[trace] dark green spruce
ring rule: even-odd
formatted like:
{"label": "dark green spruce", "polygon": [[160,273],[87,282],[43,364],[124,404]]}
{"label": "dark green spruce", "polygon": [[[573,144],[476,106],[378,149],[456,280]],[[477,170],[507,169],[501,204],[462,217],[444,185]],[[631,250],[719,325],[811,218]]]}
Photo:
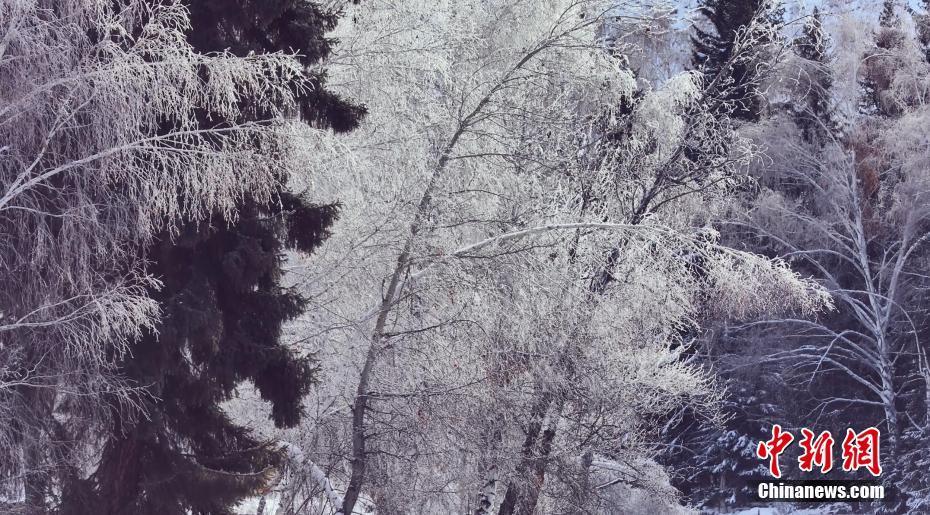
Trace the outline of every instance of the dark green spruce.
{"label": "dark green spruce", "polygon": [[[764,97],[759,90],[759,76],[755,50],[772,40],[768,29],[779,24],[782,18],[782,9],[770,9],[764,0],[703,0],[698,10],[707,22],[703,28],[695,26],[692,38],[692,66],[703,73],[706,87],[721,100],[720,107],[732,118],[743,121],[757,121],[763,113]],[[754,19],[759,20],[755,26],[751,23]]]}
{"label": "dark green spruce", "polygon": [[[281,341],[282,325],[304,311],[306,299],[281,285],[283,254],[287,249],[310,253],[324,241],[337,214],[337,205],[314,205],[286,191],[287,176],[279,177],[278,198],[270,204],[247,199],[239,203],[239,216],[233,223],[216,214],[209,224],[187,225],[173,238],[163,235],[148,253],[152,271],[165,285],[153,295],[160,301],[164,315],[156,334],[148,335],[134,346],[131,358],[123,364],[126,376],[148,388],[153,398],[147,404],[148,417],[134,421],[117,418],[96,471],[89,479],[75,479],[66,485],[62,506],[65,513],[122,514],[226,514],[243,499],[264,490],[281,458],[280,453],[229,418],[219,407],[246,381],[253,383],[272,407],[272,419],[278,427],[294,427],[302,416],[301,400],[315,382],[315,362],[295,354]],[[318,4],[299,0],[189,0],[192,27],[188,40],[200,53],[227,50],[237,55],[280,51],[297,52],[315,87],[298,93],[300,117],[308,123],[342,132],[355,128],[365,109],[348,103],[325,89],[325,76],[317,66],[331,51],[333,42],[324,35],[336,25],[339,16]],[[217,117],[204,115],[204,123],[217,123]]]}

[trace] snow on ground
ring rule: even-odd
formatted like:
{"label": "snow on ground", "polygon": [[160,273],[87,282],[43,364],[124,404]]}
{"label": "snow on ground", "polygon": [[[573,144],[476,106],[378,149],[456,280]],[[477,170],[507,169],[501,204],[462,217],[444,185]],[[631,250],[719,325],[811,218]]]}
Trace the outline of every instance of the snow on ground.
{"label": "snow on ground", "polygon": [[837,508],[836,504],[830,503],[826,503],[816,506],[800,507],[787,503],[782,503],[776,505],[764,506],[749,508],[734,512],[727,512],[727,515],[828,515],[835,514]]}

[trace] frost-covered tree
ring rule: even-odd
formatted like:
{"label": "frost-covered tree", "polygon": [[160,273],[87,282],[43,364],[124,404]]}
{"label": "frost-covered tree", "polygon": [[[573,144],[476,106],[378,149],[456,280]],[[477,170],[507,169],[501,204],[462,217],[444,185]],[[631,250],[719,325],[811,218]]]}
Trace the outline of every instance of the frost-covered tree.
{"label": "frost-covered tree", "polygon": [[[293,277],[313,301],[307,315],[293,326],[293,337],[319,357],[324,383],[308,400],[312,421],[286,434],[293,460],[280,502],[284,510],[310,505],[334,511],[530,513],[535,510],[601,509],[620,502],[635,511],[650,503],[668,510],[675,493],[662,482],[650,452],[655,419],[687,401],[709,410],[717,394],[708,376],[680,359],[688,342],[681,338],[709,310],[731,313],[818,309],[825,300],[780,263],[726,248],[718,242],[707,215],[726,202],[740,164],[753,155],[752,147],[723,129],[703,103],[699,76],[686,72],[659,86],[638,88],[616,55],[623,55],[624,40],[605,40],[611,24],[649,23],[634,6],[590,1],[430,3],[363,2],[346,13],[360,24],[343,24],[337,32],[340,42],[330,68],[337,90],[366,103],[372,112],[363,125],[328,154],[310,155],[321,172],[308,183],[315,195],[338,197],[345,207],[332,237],[313,260],[294,267]],[[705,144],[697,160],[685,149]]]}
{"label": "frost-covered tree", "polygon": [[914,10],[911,11],[911,15],[914,22],[917,38],[924,52],[925,59],[930,63],[930,2],[924,0],[922,3],[922,12]]}
{"label": "frost-covered tree", "polygon": [[892,27],[897,25],[901,22],[896,11],[897,3],[895,0],[883,0],[881,12],[879,16],[879,25],[882,27]]}
{"label": "frost-covered tree", "polygon": [[[827,166],[813,157],[805,168],[799,168],[799,180],[809,179],[817,212],[799,209],[800,203],[768,197],[756,207],[756,216],[767,227],[761,234],[774,247],[783,249],[782,257],[813,267],[840,306],[841,314],[820,320],[784,319],[770,322],[791,327],[782,337],[798,344],[774,354],[769,359],[788,361],[795,384],[806,384],[816,403],[810,415],[827,420],[833,417],[859,423],[869,415],[882,428],[889,471],[895,461],[904,423],[899,412],[909,391],[925,386],[916,382],[908,364],[921,350],[917,331],[922,309],[913,303],[914,288],[923,288],[918,276],[926,239],[926,213],[913,202],[927,194],[914,175],[899,180],[885,173],[878,189],[868,198],[859,174],[869,164],[857,163],[851,154],[831,161]],[[842,383],[830,378],[843,377]]]}
{"label": "frost-covered tree", "polygon": [[[271,404],[270,418],[281,428],[296,425],[302,413],[301,402],[314,380],[312,356],[291,351],[280,340],[282,324],[304,311],[306,299],[280,283],[285,249],[311,253],[325,238],[337,211],[334,204],[314,204],[288,190],[288,175],[303,168],[295,163],[289,168],[280,167],[271,179],[272,196],[245,195],[236,203],[234,217],[216,211],[208,222],[191,220],[174,232],[162,232],[145,252],[151,261],[148,270],[163,283],[153,295],[162,308],[162,318],[154,330],[140,339],[120,366],[126,378],[148,386],[144,420],[117,418],[98,466],[89,481],[72,485],[75,492],[65,501],[81,512],[118,513],[148,513],[223,512],[269,485],[283,457],[278,448],[237,424],[221,407],[246,380]],[[282,108],[314,125],[344,131],[354,127],[362,111],[327,91],[318,63],[329,54],[331,43],[324,34],[335,27],[337,14],[314,2],[223,2],[191,1],[189,41],[196,52],[229,52],[242,58],[285,52],[294,54],[296,74],[278,87],[287,89],[286,105],[268,107],[256,103],[245,91],[238,95],[238,120],[225,120],[222,114],[205,108],[198,121],[203,128],[233,122],[268,123],[268,116]],[[284,140],[268,146],[268,152],[288,153],[294,141]],[[230,171],[248,176],[259,171],[245,167]]]}
{"label": "frost-covered tree", "polygon": [[[226,53],[198,54],[183,38],[189,28],[186,10],[178,3],[52,1],[12,0],[0,5],[0,250],[0,431],[5,499],[24,500],[28,508],[45,511],[61,493],[61,476],[85,474],[94,467],[100,436],[110,430],[113,419],[127,424],[148,416],[149,384],[128,376],[116,365],[128,357],[133,342],[156,328],[160,308],[149,294],[162,286],[148,269],[143,251],[161,234],[177,236],[182,224],[218,216],[235,221],[243,198],[269,203],[278,198],[279,178],[298,165],[289,142],[297,129],[285,119],[298,108],[293,91],[311,88],[299,61],[283,53],[236,57]],[[204,113],[210,113],[214,123],[205,124]]]}
{"label": "frost-covered tree", "polygon": [[[754,165],[764,190],[752,203],[753,225],[764,228],[752,237],[745,232],[730,235],[760,252],[778,255],[791,262],[797,270],[817,276],[837,300],[837,311],[811,320],[792,319],[742,326],[742,339],[754,350],[743,359],[757,359],[759,347],[768,346],[771,359],[763,367],[769,376],[786,381],[784,393],[795,399],[791,408],[778,415],[785,423],[799,426],[813,424],[840,431],[867,422],[882,427],[887,480],[896,484],[921,460],[920,445],[925,409],[925,382],[920,364],[926,320],[926,306],[922,299],[926,261],[924,208],[919,200],[925,196],[920,161],[924,152],[915,120],[924,118],[927,69],[919,49],[900,28],[879,26],[875,44],[864,55],[858,44],[839,48],[830,65],[850,59],[861,76],[876,78],[878,106],[844,120],[843,132],[824,125],[820,141],[810,141],[787,120],[771,119],[755,138],[766,143],[769,158]],[[905,487],[892,511],[903,510],[911,487]],[[856,76],[847,76],[841,89],[854,85]],[[838,119],[832,116],[817,116],[813,121]],[[855,103],[856,97],[847,94],[846,99]]]}
{"label": "frost-covered tree", "polygon": [[754,208],[757,227],[763,227],[763,240],[800,266],[810,267],[838,301],[840,314],[820,320],[783,320],[798,345],[775,354],[772,358],[792,362],[792,375],[810,385],[824,385],[822,376],[845,377],[842,388],[818,388],[815,413],[846,417],[840,410],[871,416],[883,427],[887,455],[894,464],[904,428],[913,424],[900,414],[910,396],[922,399],[923,379],[917,368],[918,356],[925,350],[920,340],[926,312],[917,292],[922,291],[928,225],[926,206],[925,149],[921,124],[925,123],[927,69],[915,47],[910,54],[890,53],[888,58],[909,64],[893,70],[883,97],[888,105],[895,105],[900,116],[892,121],[880,113],[861,119],[860,124],[847,138],[830,143],[826,152],[814,154],[793,146],[797,153],[783,173],[792,173],[796,181],[806,181],[813,200],[804,204],[771,192]]}
{"label": "frost-covered tree", "polygon": [[763,83],[760,73],[764,73],[766,58],[765,47],[779,37],[777,31],[782,22],[783,10],[778,2],[770,0],[703,0],[698,10],[706,23],[707,27],[695,26],[692,38],[692,66],[705,75],[706,86],[720,91],[726,100],[720,107],[729,109],[728,115],[738,120],[757,121],[764,110],[762,89]]}
{"label": "frost-covered tree", "polygon": [[798,104],[800,108],[795,108],[795,120],[802,132],[802,137],[808,144],[821,145],[827,142],[831,133],[836,131],[831,94],[833,79],[830,67],[829,37],[824,28],[822,14],[816,6],[802,28],[802,34],[793,41],[797,55],[802,59],[801,74],[797,87],[803,90],[803,103]]}
{"label": "frost-covered tree", "polygon": [[906,100],[902,97],[901,83],[896,83],[896,78],[900,81],[903,77],[896,72],[906,65],[906,61],[914,61],[912,49],[914,42],[909,36],[896,12],[896,2],[886,1],[879,19],[879,24],[874,33],[872,44],[868,46],[862,59],[859,75],[862,97],[859,111],[864,114],[891,117],[899,116]]}

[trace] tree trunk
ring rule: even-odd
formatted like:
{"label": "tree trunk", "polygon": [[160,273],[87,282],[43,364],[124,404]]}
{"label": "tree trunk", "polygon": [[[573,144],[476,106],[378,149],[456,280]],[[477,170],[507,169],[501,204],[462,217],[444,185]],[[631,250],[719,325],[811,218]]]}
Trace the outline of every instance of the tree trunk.
{"label": "tree trunk", "polygon": [[422,221],[429,207],[438,180],[447,165],[451,153],[465,129],[465,125],[460,125],[441,154],[418,204],[417,211],[410,225],[409,235],[402,251],[398,257],[387,288],[378,311],[378,316],[371,337],[365,363],[361,372],[352,411],[352,457],[350,461],[351,472],[342,507],[337,513],[351,515],[364,483],[368,458],[365,415],[370,398],[369,391],[370,377],[380,352],[388,316],[393,308],[403,288],[402,281],[410,266],[410,256],[415,239],[421,228]]}
{"label": "tree trunk", "polygon": [[44,512],[45,504],[45,497],[47,489],[47,479],[45,474],[40,470],[43,464],[42,453],[37,442],[29,445],[25,452],[25,472],[24,476],[25,498],[25,502],[28,507],[36,513]]}
{"label": "tree trunk", "polygon": [[24,443],[24,462],[23,479],[26,506],[35,513],[45,512],[46,504],[46,495],[48,491],[48,476],[46,472],[45,451],[47,446],[46,429],[46,422],[52,419],[53,396],[48,395],[50,390],[25,385],[21,390],[24,401],[31,411],[30,415],[31,420],[27,423],[27,439]]}
{"label": "tree trunk", "polygon": [[543,423],[553,399],[552,393],[544,392],[532,407],[530,421],[522,448],[521,460],[516,469],[515,479],[509,482],[503,501],[498,511],[498,515],[512,515],[516,513],[526,513],[522,510],[517,511],[522,505],[522,501],[528,493],[528,489],[525,483],[529,479],[528,474],[532,467],[535,471],[539,467],[534,467],[536,458],[536,445],[542,431]]}
{"label": "tree trunk", "polygon": [[590,488],[590,479],[591,467],[593,463],[593,454],[590,450],[583,453],[581,460],[581,466],[580,477],[576,491],[574,493],[574,503],[573,514],[578,515],[585,513],[584,506],[586,503],[587,494]]}
{"label": "tree trunk", "polygon": [[530,515],[535,512],[539,497],[544,483],[553,441],[557,430],[557,425],[561,412],[561,407],[555,410],[555,415],[550,421],[548,426],[543,432],[540,443],[540,449],[538,454],[535,458],[534,471],[532,480],[529,485],[526,495],[519,504],[518,514],[525,515]]}
{"label": "tree trunk", "polygon": [[[483,475],[488,478],[484,486],[479,493],[476,508],[473,515],[489,515],[493,506],[498,482],[497,476],[498,472],[497,464],[493,461],[484,467]],[[500,428],[493,428],[486,436],[488,441],[487,445],[490,450],[499,450],[502,439],[502,433]]]}
{"label": "tree trunk", "polygon": [[497,481],[493,477],[486,482],[484,487],[479,494],[477,505],[474,514],[477,515],[488,515],[493,505],[494,497]]}
{"label": "tree trunk", "polygon": [[881,361],[881,395],[887,430],[887,438],[888,446],[887,453],[889,463],[895,463],[898,447],[899,431],[897,411],[895,404],[896,397],[893,379],[893,356],[888,342],[884,340],[879,341]]}

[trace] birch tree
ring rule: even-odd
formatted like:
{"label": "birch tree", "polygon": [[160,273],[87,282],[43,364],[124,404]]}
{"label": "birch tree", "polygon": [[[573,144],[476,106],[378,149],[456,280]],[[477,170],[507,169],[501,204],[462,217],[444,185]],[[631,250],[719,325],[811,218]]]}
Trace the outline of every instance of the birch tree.
{"label": "birch tree", "polygon": [[[789,328],[786,336],[799,344],[770,357],[792,363],[793,377],[811,385],[832,374],[846,377],[851,388],[815,391],[815,413],[839,416],[842,409],[873,413],[878,410],[893,459],[904,428],[914,423],[902,418],[903,399],[925,388],[920,362],[925,345],[920,341],[926,310],[917,292],[924,289],[927,225],[924,135],[917,127],[926,120],[927,68],[919,49],[900,28],[883,21],[877,31],[875,46],[862,57],[861,72],[867,101],[875,104],[865,108],[847,134],[829,133],[823,151],[799,144],[789,132],[771,140],[772,147],[793,157],[788,161],[776,157],[768,169],[784,182],[797,185],[805,194],[800,198],[768,191],[753,210],[753,224],[768,245],[786,259],[809,268],[837,300],[842,316],[817,320],[781,319],[762,323],[778,323]],[[830,124],[824,119],[814,118],[825,131]]]}
{"label": "birch tree", "polygon": [[313,505],[336,512],[455,511],[530,513],[537,507],[592,509],[635,488],[662,504],[675,494],[648,479],[651,421],[687,401],[710,407],[717,396],[710,377],[679,359],[687,343],[682,337],[710,307],[734,315],[772,311],[812,312],[828,301],[781,263],[723,247],[710,225],[712,212],[727,202],[739,168],[754,150],[711,116],[699,76],[685,73],[654,89],[640,84],[615,56],[625,53],[622,34],[633,25],[651,23],[646,6],[554,1],[411,4],[363,3],[346,14],[358,22],[337,32],[342,45],[330,66],[334,88],[366,103],[371,114],[355,136],[333,144],[335,152],[307,155],[318,173],[299,188],[340,199],[346,212],[313,263],[293,262],[292,277],[314,301],[308,315],[292,329],[296,344],[315,351],[322,363],[323,385],[307,402],[314,419],[283,438],[300,449],[281,509],[295,513]]}

